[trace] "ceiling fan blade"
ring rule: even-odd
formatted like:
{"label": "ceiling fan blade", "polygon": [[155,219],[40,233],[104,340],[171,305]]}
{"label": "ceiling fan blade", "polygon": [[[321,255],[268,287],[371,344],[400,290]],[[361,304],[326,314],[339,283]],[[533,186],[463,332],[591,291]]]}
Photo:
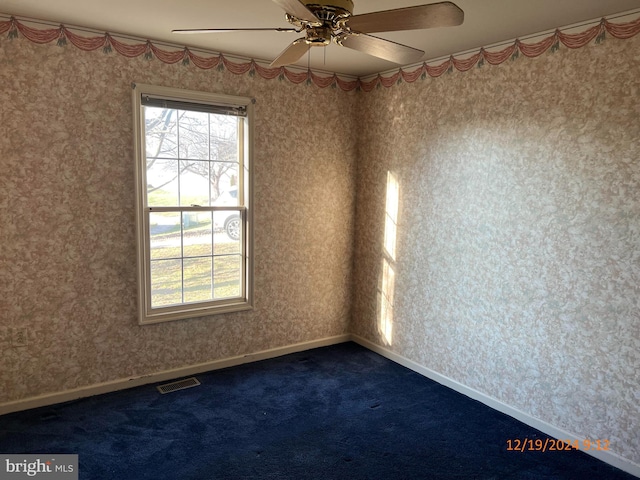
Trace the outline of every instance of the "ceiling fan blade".
{"label": "ceiling fan blade", "polygon": [[185,34],[213,33],[239,32],[240,31],[266,31],[289,32],[298,32],[302,31],[294,28],[283,28],[277,27],[275,28],[232,28],[218,29],[214,28],[206,29],[177,29],[171,30],[172,33]]}
{"label": "ceiling fan blade", "polygon": [[312,46],[306,42],[304,38],[299,38],[289,45],[270,65],[272,67],[278,67],[293,64],[303,56]]}
{"label": "ceiling fan blade", "polygon": [[356,34],[347,36],[337,41],[341,45],[350,48],[402,65],[410,64],[417,61],[424,55],[424,51],[401,44],[377,37],[365,34]]}
{"label": "ceiling fan blade", "polygon": [[366,33],[384,32],[454,26],[462,24],[464,19],[464,13],[458,6],[451,2],[441,2],[432,4],[375,12],[350,17],[345,24],[355,32]]}
{"label": "ceiling fan blade", "polygon": [[271,0],[277,4],[289,14],[294,16],[299,19],[314,23],[319,23],[320,21],[305,5],[298,0]]}

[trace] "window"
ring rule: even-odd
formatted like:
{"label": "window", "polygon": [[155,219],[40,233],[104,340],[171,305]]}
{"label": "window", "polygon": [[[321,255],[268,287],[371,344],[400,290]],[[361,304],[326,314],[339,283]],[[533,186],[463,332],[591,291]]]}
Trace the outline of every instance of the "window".
{"label": "window", "polygon": [[252,271],[251,146],[252,99],[137,84],[133,86],[136,164],[136,208],[139,316],[141,324],[153,323],[249,309],[252,305]]}

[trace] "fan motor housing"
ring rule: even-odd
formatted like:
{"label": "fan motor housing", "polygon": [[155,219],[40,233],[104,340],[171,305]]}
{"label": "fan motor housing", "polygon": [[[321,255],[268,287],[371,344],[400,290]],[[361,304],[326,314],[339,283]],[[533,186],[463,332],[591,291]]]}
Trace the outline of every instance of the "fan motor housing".
{"label": "fan motor housing", "polygon": [[349,13],[350,16],[353,12],[354,6],[353,0],[301,0],[307,8],[312,7],[318,7],[322,9],[339,10],[343,10]]}
{"label": "fan motor housing", "polygon": [[331,44],[332,32],[329,27],[308,27],[306,31],[306,36],[305,40],[307,44],[314,46],[325,46]]}

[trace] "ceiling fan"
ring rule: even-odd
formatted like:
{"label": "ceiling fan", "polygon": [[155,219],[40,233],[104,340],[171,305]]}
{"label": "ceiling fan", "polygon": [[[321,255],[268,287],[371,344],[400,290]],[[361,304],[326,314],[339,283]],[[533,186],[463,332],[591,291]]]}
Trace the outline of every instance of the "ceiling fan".
{"label": "ceiling fan", "polygon": [[241,31],[272,31],[304,33],[304,37],[296,39],[271,63],[272,68],[296,63],[312,46],[326,46],[333,42],[339,45],[366,53],[398,64],[405,65],[419,60],[425,52],[415,48],[371,35],[371,33],[432,28],[461,25],[464,19],[464,12],[452,2],[445,2],[381,11],[358,15],[353,15],[353,0],[271,0],[286,11],[285,19],[294,27],[284,28],[238,28],[176,29],[171,32],[184,34]]}

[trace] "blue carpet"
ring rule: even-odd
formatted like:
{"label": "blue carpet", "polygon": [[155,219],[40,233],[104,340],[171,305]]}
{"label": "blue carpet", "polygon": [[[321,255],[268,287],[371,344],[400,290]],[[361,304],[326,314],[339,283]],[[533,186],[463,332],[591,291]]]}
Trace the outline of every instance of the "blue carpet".
{"label": "blue carpet", "polygon": [[201,386],[160,396],[154,385],[150,385],[0,417],[0,453],[79,453],[80,479],[179,479],[183,480],[246,479],[626,479],[636,478],[579,451],[519,452],[507,451],[507,439],[546,439],[547,435],[417,374],[355,344],[347,343],[198,375]]}

